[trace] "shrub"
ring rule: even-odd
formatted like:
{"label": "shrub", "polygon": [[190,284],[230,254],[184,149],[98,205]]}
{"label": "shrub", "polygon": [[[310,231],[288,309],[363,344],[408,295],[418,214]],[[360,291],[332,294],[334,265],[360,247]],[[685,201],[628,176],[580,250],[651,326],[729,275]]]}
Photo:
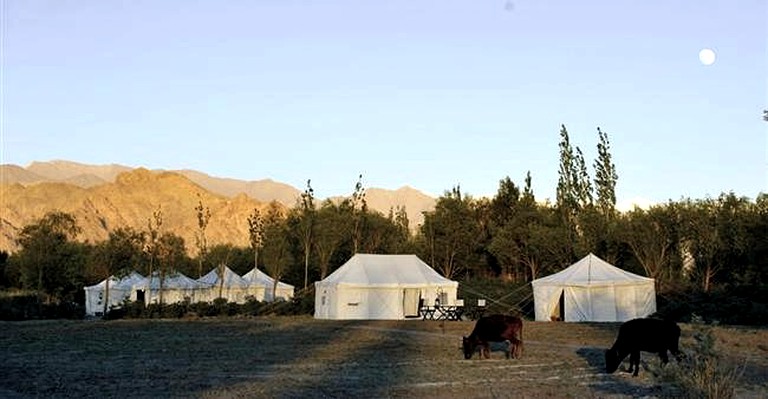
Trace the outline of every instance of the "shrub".
{"label": "shrub", "polygon": [[48,303],[34,291],[18,291],[14,292],[4,292],[0,297],[0,320],[7,320],[14,321],[36,319],[79,319],[83,318],[85,314],[85,310],[84,306],[73,302],[63,301]]}
{"label": "shrub", "polygon": [[711,328],[703,324],[701,318],[694,315],[693,319],[694,325],[694,345],[691,349],[675,367],[671,365],[655,372],[661,379],[670,383],[677,389],[676,396],[691,398],[699,398],[726,399],[734,397],[736,385],[744,370],[743,366],[729,366],[724,362],[715,348],[715,340],[712,334]]}
{"label": "shrub", "polygon": [[657,302],[657,316],[664,318],[685,322],[690,322],[694,315],[698,315],[705,321],[712,323],[739,325],[762,325],[768,318],[768,286],[742,286],[726,288],[710,292],[692,291],[678,291],[659,294]]}

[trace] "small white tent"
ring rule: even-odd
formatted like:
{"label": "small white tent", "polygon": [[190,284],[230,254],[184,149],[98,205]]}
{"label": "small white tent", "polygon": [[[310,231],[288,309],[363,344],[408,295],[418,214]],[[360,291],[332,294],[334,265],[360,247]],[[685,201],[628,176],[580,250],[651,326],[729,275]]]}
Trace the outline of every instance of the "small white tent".
{"label": "small white tent", "polygon": [[656,311],[656,301],[654,280],[625,271],[610,264],[590,253],[590,254],[560,272],[532,281],[536,321],[563,320],[567,322],[595,321],[600,322],[623,322],[634,318],[648,316]]}
{"label": "small white tent", "polygon": [[426,303],[433,303],[438,296],[443,304],[455,304],[458,286],[458,282],[450,280],[442,276],[415,255],[388,255],[356,254],[338,269],[321,281],[315,283],[315,319],[371,319],[396,320],[418,316],[420,298]]}
{"label": "small white tent", "polygon": [[[203,283],[190,278],[179,272],[174,272],[166,274],[162,280],[162,302],[166,304],[181,302],[188,300],[192,303],[206,300],[207,294],[211,288],[210,284]],[[136,292],[132,297],[132,300],[138,300],[137,296],[141,293],[147,303],[160,303],[160,294],[161,280],[158,272],[153,272],[151,278],[146,278],[139,283],[134,285]]]}
{"label": "small white tent", "polygon": [[[241,304],[246,302],[246,296],[249,295],[249,283],[242,277],[233,271],[226,265],[222,265],[221,270],[218,266],[202,277],[197,280],[210,287],[207,293],[204,297],[207,301],[212,301],[220,297],[228,301]],[[223,274],[221,279],[220,274]]]}
{"label": "small white tent", "polygon": [[106,301],[107,311],[120,305],[126,300],[130,300],[134,285],[144,280],[145,277],[134,271],[129,274],[119,279],[113,275],[109,279],[109,299],[105,298],[107,289],[106,283],[106,279],[92,286],[84,287],[85,293],[85,300],[86,314],[90,316],[102,315],[104,312],[104,306]]}
{"label": "small white tent", "polygon": [[[274,300],[273,295],[273,291],[274,279],[258,269],[254,268],[243,276],[243,279],[249,284],[248,293],[258,301],[265,301],[270,302]],[[286,300],[293,298],[294,292],[294,286],[278,281],[275,293],[275,298]]]}

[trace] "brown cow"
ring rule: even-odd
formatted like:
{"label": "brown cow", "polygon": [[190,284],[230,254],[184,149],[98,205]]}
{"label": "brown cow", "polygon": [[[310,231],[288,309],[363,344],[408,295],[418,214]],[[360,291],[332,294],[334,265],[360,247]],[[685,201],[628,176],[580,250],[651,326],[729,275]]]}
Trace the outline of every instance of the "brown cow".
{"label": "brown cow", "polygon": [[479,345],[481,348],[481,358],[490,358],[490,342],[509,342],[507,357],[520,358],[522,354],[523,344],[522,338],[523,324],[522,320],[518,317],[498,314],[483,317],[478,320],[471,334],[467,337],[463,337],[463,350],[465,359],[470,359]]}

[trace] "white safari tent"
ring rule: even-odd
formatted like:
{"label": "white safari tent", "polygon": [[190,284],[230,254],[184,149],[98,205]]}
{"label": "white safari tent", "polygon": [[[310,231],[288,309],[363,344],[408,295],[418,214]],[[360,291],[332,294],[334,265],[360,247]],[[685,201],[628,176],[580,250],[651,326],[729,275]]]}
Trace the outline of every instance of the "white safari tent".
{"label": "white safari tent", "polygon": [[[274,300],[273,295],[273,291],[274,279],[258,269],[254,268],[243,276],[243,278],[248,285],[248,289],[249,295],[253,296],[256,301],[265,301],[269,302]],[[293,298],[294,292],[294,286],[278,281],[275,293],[275,298],[287,300]]]}
{"label": "white safari tent", "polygon": [[244,278],[240,276],[225,265],[215,268],[205,275],[197,280],[198,281],[210,287],[205,298],[202,300],[212,301],[218,298],[224,298],[229,302],[233,302],[241,304],[246,302],[246,298],[249,294],[249,284]]}
{"label": "white safari tent", "polygon": [[[211,285],[193,279],[179,272],[174,272],[164,276],[162,280],[162,302],[166,304],[187,301],[187,300],[193,303],[201,301],[208,301],[209,292]],[[160,296],[161,280],[158,273],[154,272],[150,278],[146,278],[139,283],[134,285],[135,293],[132,297],[132,301],[139,299],[139,295],[143,296],[146,303],[160,303]]]}
{"label": "white safari tent", "polygon": [[139,283],[146,278],[134,271],[120,279],[112,275],[109,279],[109,298],[106,298],[107,294],[107,281],[106,279],[94,285],[85,287],[85,299],[86,315],[93,316],[100,315],[104,313],[106,301],[106,310],[108,311],[112,308],[120,306],[126,300],[130,300],[134,284]]}
{"label": "white safari tent", "polygon": [[395,320],[418,316],[420,299],[427,303],[434,303],[435,298],[440,298],[442,304],[456,304],[458,283],[442,276],[415,255],[388,255],[356,254],[338,269],[321,281],[315,282],[315,319],[372,319]]}
{"label": "white safari tent", "polygon": [[532,281],[536,321],[562,320],[569,322],[595,321],[600,322],[623,322],[634,318],[648,316],[656,311],[656,300],[654,280],[625,271],[612,265],[590,253],[590,254],[560,272]]}

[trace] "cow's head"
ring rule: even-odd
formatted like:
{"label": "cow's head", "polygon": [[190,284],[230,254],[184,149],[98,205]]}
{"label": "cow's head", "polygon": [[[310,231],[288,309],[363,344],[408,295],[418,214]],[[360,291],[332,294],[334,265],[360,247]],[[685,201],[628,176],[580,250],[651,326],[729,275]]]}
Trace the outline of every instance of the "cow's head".
{"label": "cow's head", "polygon": [[473,345],[472,340],[471,340],[465,336],[463,338],[462,346],[464,354],[465,359],[470,359],[472,356],[475,349],[475,345]]}
{"label": "cow's head", "polygon": [[621,363],[621,359],[619,357],[618,351],[613,349],[608,349],[605,353],[605,357],[606,373],[612,373],[616,371]]}

